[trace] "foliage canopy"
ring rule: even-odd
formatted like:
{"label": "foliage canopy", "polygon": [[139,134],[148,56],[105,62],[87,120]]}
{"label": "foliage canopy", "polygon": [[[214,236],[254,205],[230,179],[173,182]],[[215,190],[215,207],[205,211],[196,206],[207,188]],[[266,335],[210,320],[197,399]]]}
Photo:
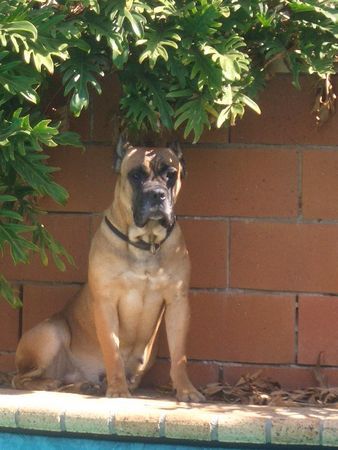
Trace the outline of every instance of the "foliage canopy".
{"label": "foliage canopy", "polygon": [[[315,0],[132,0],[0,0],[0,250],[10,252],[14,263],[28,263],[32,253],[39,253],[43,264],[48,264],[48,254],[62,271],[71,258],[41,223],[41,211],[38,206],[38,198],[45,194],[62,205],[67,199],[67,191],[53,181],[52,174],[56,169],[48,165],[44,149],[62,144],[82,146],[74,133],[60,131],[59,123],[53,123],[40,103],[41,95],[55,72],[61,77],[65,100],[75,117],[88,107],[91,91],[101,92],[100,81],[106,72],[117,72],[123,91],[121,106],[124,127],[138,130],[183,127],[185,137],[191,134],[196,143],[205,128],[233,125],[248,106],[259,113],[259,108],[254,99],[257,91],[263,87],[267,74],[276,61],[282,62],[292,74],[294,84],[299,87],[299,73],[306,72],[324,79],[335,72],[335,59],[338,52],[337,1]],[[0,276],[0,294],[14,306],[21,302],[5,278]]]}

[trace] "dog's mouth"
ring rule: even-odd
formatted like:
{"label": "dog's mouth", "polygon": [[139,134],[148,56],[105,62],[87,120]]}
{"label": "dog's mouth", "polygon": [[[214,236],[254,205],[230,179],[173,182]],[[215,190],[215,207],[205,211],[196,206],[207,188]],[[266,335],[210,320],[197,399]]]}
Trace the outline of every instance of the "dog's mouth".
{"label": "dog's mouth", "polygon": [[156,221],[166,228],[168,228],[172,225],[174,220],[174,216],[172,208],[168,204],[164,204],[155,207],[153,206],[141,205],[140,207],[134,208],[133,214],[135,223],[138,227],[142,228],[147,225],[148,221]]}

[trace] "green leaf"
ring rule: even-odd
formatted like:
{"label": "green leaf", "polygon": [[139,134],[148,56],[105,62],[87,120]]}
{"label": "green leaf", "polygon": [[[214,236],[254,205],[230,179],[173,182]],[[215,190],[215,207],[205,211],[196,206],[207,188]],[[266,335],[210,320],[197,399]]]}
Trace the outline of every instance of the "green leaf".
{"label": "green leaf", "polygon": [[0,216],[4,217],[5,218],[11,219],[23,222],[23,217],[18,213],[15,211],[7,209],[1,208],[0,211]]}
{"label": "green leaf", "polygon": [[51,235],[43,224],[37,224],[33,237],[34,242],[39,245],[40,251],[40,256],[42,264],[46,266],[49,261],[47,254],[47,250],[51,255],[53,260],[57,268],[61,271],[65,271],[66,267],[65,262],[73,266],[75,266],[74,260],[70,254],[65,249],[60,242],[59,242]]}
{"label": "green leaf", "polygon": [[137,37],[141,37],[143,33],[143,24],[144,20],[143,16],[140,15],[136,13],[132,13],[127,9],[129,8],[124,8],[124,14],[125,16],[128,20],[131,26],[133,31]]}
{"label": "green leaf", "polygon": [[221,87],[222,77],[222,72],[220,68],[215,65],[211,58],[199,51],[195,49],[187,58],[188,61],[192,63],[190,78],[192,80],[196,78],[198,83],[198,86],[201,91],[204,86],[212,87],[218,89]]}
{"label": "green leaf", "polygon": [[203,97],[199,97],[189,101],[181,106],[175,113],[176,120],[174,125],[176,130],[182,123],[186,122],[184,133],[184,139],[192,132],[194,133],[193,143],[196,143],[199,139],[205,127],[209,129],[210,128],[210,124],[207,112],[206,111],[206,106],[207,102]]}
{"label": "green leaf", "polygon": [[70,146],[77,147],[83,149],[85,148],[78,133],[74,132],[66,131],[68,132],[63,132],[55,136],[54,141],[59,145],[66,146]]}
{"label": "green leaf", "polygon": [[32,103],[37,104],[39,100],[39,97],[36,91],[39,82],[35,76],[35,78],[31,76],[28,71],[16,64],[14,68],[12,64],[6,64],[4,61],[0,66],[0,89],[8,92],[13,96],[17,95]]}
{"label": "green leaf", "polygon": [[178,50],[178,45],[176,41],[180,41],[181,39],[179,35],[172,29],[162,30],[164,29],[152,29],[146,31],[144,39],[140,39],[136,42],[136,46],[145,46],[145,49],[139,57],[139,62],[142,64],[147,58],[149,61],[149,66],[153,69],[156,63],[158,58],[162,58],[167,62],[169,57],[166,47],[171,47]]}
{"label": "green leaf", "polygon": [[8,202],[13,202],[17,201],[17,197],[13,196],[14,195],[0,194],[0,201],[1,203]]}
{"label": "green leaf", "polygon": [[38,38],[38,32],[35,26],[31,23],[27,21],[14,21],[16,22],[0,24],[0,33],[4,31],[9,33],[14,32],[20,32],[29,34],[34,41]]}
{"label": "green leaf", "polygon": [[12,164],[16,171],[26,183],[33,187],[39,195],[49,195],[53,200],[60,204],[65,204],[68,199],[68,194],[66,190],[51,179],[50,175],[55,169],[41,163],[47,156],[38,154],[34,152],[27,152],[26,156],[16,155],[15,160]]}
{"label": "green leaf", "polygon": [[26,225],[11,223],[6,223],[0,222],[0,248],[2,251],[6,243],[9,247],[10,251],[13,261],[15,264],[19,262],[26,263],[29,261],[29,255],[31,251],[37,251],[38,247],[29,240],[21,236],[21,233],[28,233],[33,231],[35,227]]}
{"label": "green leaf", "polygon": [[97,93],[101,94],[101,87],[97,80],[97,76],[103,76],[104,74],[97,62],[89,53],[89,55],[82,52],[75,52],[72,57],[72,59],[66,62],[62,67],[62,71],[64,72],[63,79],[63,83],[65,87],[65,95],[72,93],[70,104],[70,109],[77,118],[83,109],[87,109],[89,102],[89,86],[91,86],[95,89]]}
{"label": "green leaf", "polygon": [[224,123],[230,119],[231,113],[231,106],[229,105],[227,106],[221,110],[218,116],[216,123],[217,128],[220,128]]}
{"label": "green leaf", "polygon": [[261,111],[258,105],[250,98],[244,94],[241,94],[240,98],[243,102],[244,103],[254,111],[258,114],[261,114]]}
{"label": "green leaf", "polygon": [[0,274],[0,296],[4,298],[13,308],[17,308],[22,307],[22,303],[19,296],[16,291],[10,284],[4,276]]}

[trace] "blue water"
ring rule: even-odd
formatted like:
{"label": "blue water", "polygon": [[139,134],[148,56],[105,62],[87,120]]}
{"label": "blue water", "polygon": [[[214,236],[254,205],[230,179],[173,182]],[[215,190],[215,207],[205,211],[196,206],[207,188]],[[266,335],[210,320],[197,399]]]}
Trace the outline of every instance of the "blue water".
{"label": "blue water", "polygon": [[[88,439],[72,437],[61,437],[34,435],[7,433],[0,433],[0,449],[3,450],[86,450],[159,450],[190,450],[194,449],[205,450],[224,450],[224,448],[196,447],[192,446],[163,444],[159,443],[144,443],[118,442],[103,440]],[[239,450],[228,448],[225,450]]]}

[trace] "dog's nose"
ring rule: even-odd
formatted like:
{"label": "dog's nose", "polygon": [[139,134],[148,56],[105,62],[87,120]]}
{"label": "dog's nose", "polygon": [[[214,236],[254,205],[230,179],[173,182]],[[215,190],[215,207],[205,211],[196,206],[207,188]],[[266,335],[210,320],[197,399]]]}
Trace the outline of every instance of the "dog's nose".
{"label": "dog's nose", "polygon": [[151,191],[150,196],[151,200],[155,203],[161,203],[165,200],[166,196],[164,191],[161,189],[158,189]]}

